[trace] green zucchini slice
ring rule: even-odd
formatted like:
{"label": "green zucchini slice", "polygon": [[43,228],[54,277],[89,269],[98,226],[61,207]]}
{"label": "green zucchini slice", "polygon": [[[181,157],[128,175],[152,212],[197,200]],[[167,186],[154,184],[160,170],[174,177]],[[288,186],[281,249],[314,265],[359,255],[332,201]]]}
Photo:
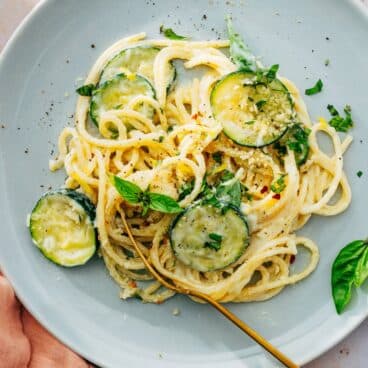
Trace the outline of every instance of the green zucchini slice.
{"label": "green zucchini slice", "polygon": [[294,119],[294,113],[293,106],[290,94],[285,86],[277,78],[269,82],[264,78],[260,80],[255,73],[243,71],[238,71],[227,75],[217,83],[211,93],[211,105],[214,116],[222,125],[224,133],[235,142],[241,145],[252,147],[262,147],[275,142],[283,136]]}
{"label": "green zucchini slice", "polygon": [[97,241],[94,223],[95,217],[95,207],[88,198],[84,194],[68,189],[61,189],[54,191],[48,192],[39,199],[31,214],[29,224],[29,228],[32,240],[37,247],[39,248],[46,258],[59,265],[67,267],[71,267],[84,264],[95,254],[97,247]]}
{"label": "green zucchini slice", "polygon": [[244,252],[248,244],[249,236],[247,221],[237,208],[232,206],[227,206],[226,212],[209,204],[196,204],[189,207],[173,221],[170,231],[170,239],[172,248],[177,258],[186,265],[196,270],[204,272],[222,269],[235,262]]}
{"label": "green zucchini slice", "polygon": [[[90,115],[94,123],[98,126],[101,114],[104,112],[115,109],[121,109],[132,99],[138,96],[143,95],[155,98],[155,92],[149,81],[143,77],[138,75],[127,76],[123,74],[119,74],[112,79],[107,81],[94,91],[91,99],[90,108]],[[149,106],[143,105],[135,109],[149,118],[153,118],[153,109]]]}
{"label": "green zucchini slice", "polygon": [[[160,50],[159,48],[147,46],[139,46],[135,47],[129,48],[123,50],[111,59],[103,70],[100,77],[100,85],[119,74],[138,74],[146,78],[152,83],[154,79],[153,72],[153,67],[155,59]],[[168,88],[175,80],[176,72],[175,68],[171,63],[166,78]]]}

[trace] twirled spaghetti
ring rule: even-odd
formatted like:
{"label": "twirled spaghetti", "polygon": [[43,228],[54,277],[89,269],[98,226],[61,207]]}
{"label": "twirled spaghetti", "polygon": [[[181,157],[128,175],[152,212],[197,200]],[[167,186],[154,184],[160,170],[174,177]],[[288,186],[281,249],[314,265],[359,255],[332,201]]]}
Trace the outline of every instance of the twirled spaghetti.
{"label": "twirled spaghetti", "polygon": [[[222,133],[222,125],[214,118],[211,108],[210,95],[214,85],[223,76],[235,71],[237,66],[219,49],[228,47],[228,41],[197,42],[164,40],[146,40],[143,32],[117,42],[103,53],[92,68],[84,83],[97,84],[104,68],[110,59],[123,49],[139,46],[151,46],[159,49],[153,65],[153,85],[157,97],[138,96],[122,107],[102,112],[96,133],[89,126],[90,98],[81,96],[78,100],[75,117],[76,128],[66,127],[59,136],[59,156],[49,164],[52,171],[64,166],[67,173],[66,187],[81,190],[96,204],[100,252],[111,275],[121,288],[121,298],[137,296],[148,302],[161,302],[173,295],[172,291],[164,289],[147,273],[141,259],[137,256],[120,220],[125,216],[140,247],[158,271],[178,284],[187,285],[209,295],[220,302],[243,302],[268,299],[277,294],[287,285],[295,283],[306,277],[316,268],[320,256],[314,241],[294,234],[315,214],[331,216],[346,210],[351,198],[349,185],[343,170],[343,154],[351,141],[350,136],[342,142],[336,132],[322,120],[315,124],[311,123],[306,107],[293,83],[284,78],[279,78],[290,92],[298,119],[303,125],[311,130],[308,139],[310,150],[307,161],[301,166],[297,165],[293,151],[289,149],[281,161],[272,147],[251,148],[238,145]],[[248,188],[248,198],[242,198],[241,210],[247,217],[250,228],[250,245],[236,262],[221,270],[201,272],[185,265],[176,259],[169,242],[168,228],[174,216],[153,211],[143,218],[137,206],[130,204],[121,197],[107,178],[110,173],[133,182],[141,188],[168,195],[178,200],[181,185],[193,180],[193,188],[180,202],[180,207],[187,207],[197,198],[206,173],[215,173],[225,169],[235,174],[242,184]],[[167,68],[177,59],[183,60],[186,70],[201,66],[207,67],[202,76],[167,88]],[[303,247],[309,252],[309,259],[300,272],[291,272],[291,265],[298,252],[298,246]],[[317,139],[318,132],[326,133],[333,142],[334,154],[329,156],[320,149]],[[285,189],[277,196],[270,189],[271,185],[281,174],[285,175]],[[151,119],[141,112],[142,105],[155,111]],[[213,159],[213,152],[220,152],[222,156],[221,165]],[[339,189],[339,198],[331,205],[331,200]],[[111,139],[111,127],[117,135]],[[127,120],[131,126],[127,130]]]}

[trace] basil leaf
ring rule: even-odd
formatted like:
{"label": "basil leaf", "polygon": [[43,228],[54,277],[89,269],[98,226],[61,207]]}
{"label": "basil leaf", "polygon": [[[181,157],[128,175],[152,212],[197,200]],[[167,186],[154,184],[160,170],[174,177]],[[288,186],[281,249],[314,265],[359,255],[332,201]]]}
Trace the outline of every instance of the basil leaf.
{"label": "basil leaf", "polygon": [[228,183],[226,182],[219,185],[216,190],[216,194],[215,195],[218,201],[225,202],[229,203],[237,207],[239,207],[241,203],[241,186],[239,180],[232,181],[232,180]]}
{"label": "basil leaf", "polygon": [[356,287],[360,287],[368,277],[368,247],[366,242],[365,244],[366,246],[356,268],[355,274],[354,283]]}
{"label": "basil leaf", "polygon": [[92,94],[96,87],[94,84],[87,84],[82,86],[77,89],[76,90],[77,93],[82,96],[92,96]]}
{"label": "basil leaf", "polygon": [[[341,314],[344,309],[351,299],[351,290],[354,282],[357,285],[364,281],[366,277],[366,256],[367,242],[362,240],[358,240],[350,243],[343,248],[339,253],[333,263],[331,276],[332,292],[335,305],[338,314]],[[361,259],[365,259],[362,262]]]}
{"label": "basil leaf", "polygon": [[319,79],[314,86],[310,88],[305,90],[305,94],[308,95],[313,95],[318,93],[322,91],[323,85],[323,83],[321,79]]}
{"label": "basil leaf", "polygon": [[131,182],[122,179],[116,176],[112,176],[112,183],[120,195],[128,202],[132,204],[136,204],[141,202],[143,193],[141,189],[138,186]]}
{"label": "basil leaf", "polygon": [[240,69],[248,71],[254,71],[258,69],[257,67],[256,58],[252,53],[248,47],[243,41],[240,35],[234,31],[234,30],[231,18],[228,16],[226,20],[227,22],[227,28],[230,44],[230,55],[232,60]]}
{"label": "basil leaf", "polygon": [[172,198],[168,196],[162,194],[154,193],[148,193],[149,201],[149,208],[160,212],[169,213],[178,213],[182,211],[184,211],[183,210],[176,201]]}
{"label": "basil leaf", "polygon": [[162,24],[160,27],[160,33],[164,34],[165,37],[172,40],[183,40],[188,39],[188,37],[179,35],[174,32],[173,29],[169,28],[164,28],[164,27]]}

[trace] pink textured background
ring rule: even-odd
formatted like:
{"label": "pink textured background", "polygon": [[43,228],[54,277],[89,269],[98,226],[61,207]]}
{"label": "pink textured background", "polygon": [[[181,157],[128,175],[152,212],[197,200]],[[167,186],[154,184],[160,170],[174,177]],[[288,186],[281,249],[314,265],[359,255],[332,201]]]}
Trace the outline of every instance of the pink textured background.
{"label": "pink textured background", "polygon": [[[329,351],[319,358],[303,368],[361,368],[368,367],[368,351],[367,347],[368,335],[368,319],[361,326],[334,348]],[[21,21],[39,0],[0,0],[0,51],[12,33]],[[367,5],[368,5],[368,0],[360,0]]]}

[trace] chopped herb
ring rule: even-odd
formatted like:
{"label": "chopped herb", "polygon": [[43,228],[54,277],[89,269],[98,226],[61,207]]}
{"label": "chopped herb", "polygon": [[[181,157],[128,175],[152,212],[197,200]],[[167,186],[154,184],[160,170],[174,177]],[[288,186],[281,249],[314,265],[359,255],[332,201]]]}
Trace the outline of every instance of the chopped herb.
{"label": "chopped herb", "polygon": [[221,181],[223,182],[228,181],[234,178],[234,174],[228,170],[224,170],[222,174]]}
{"label": "chopped herb", "polygon": [[279,142],[278,140],[273,146],[273,147],[277,152],[279,156],[283,156],[286,155],[287,151],[287,147]]}
{"label": "chopped herb", "polygon": [[253,102],[254,102],[254,99],[250,96],[248,96],[248,101]]}
{"label": "chopped herb", "polygon": [[247,125],[251,125],[255,123],[255,120],[249,120],[251,121],[246,121],[245,124]]}
{"label": "chopped herb", "polygon": [[347,132],[353,125],[354,124],[351,116],[351,109],[350,105],[346,105],[344,109],[345,117],[345,118],[342,117],[337,110],[333,105],[329,104],[327,107],[332,117],[329,122],[329,125],[333,127],[336,131],[341,132]]}
{"label": "chopped herb", "polygon": [[168,133],[172,132],[174,128],[174,126],[169,126],[167,130]]}
{"label": "chopped herb", "polygon": [[82,96],[91,96],[96,87],[94,84],[88,84],[80,87],[76,90],[77,93]]}
{"label": "chopped herb", "polygon": [[210,248],[216,250],[214,251],[218,251],[221,247],[221,243],[213,241],[209,242],[205,242],[204,245],[205,248]]}
{"label": "chopped herb", "polygon": [[109,127],[108,129],[111,133],[111,134],[110,138],[113,139],[117,139],[119,137],[119,133],[118,129],[117,129],[114,127]]}
{"label": "chopped herb", "polygon": [[162,143],[164,139],[164,136],[160,136],[158,140],[161,144]]}
{"label": "chopped herb", "polygon": [[323,83],[321,79],[319,79],[314,86],[310,88],[305,90],[305,94],[308,95],[313,95],[318,93],[322,91],[323,85]]}
{"label": "chopped herb", "polygon": [[253,198],[251,194],[249,192],[249,188],[243,184],[241,182],[240,184],[241,192],[241,196],[246,198],[247,200],[251,201]]}
{"label": "chopped herb", "polygon": [[213,233],[208,234],[211,241],[209,241],[205,242],[204,247],[206,247],[216,250],[214,251],[218,251],[221,247],[222,237],[220,234]]}
{"label": "chopped herb", "polygon": [[266,73],[265,75],[269,82],[273,81],[276,77],[276,75],[279,69],[279,65],[277,64],[273,64]]}
{"label": "chopped herb", "polygon": [[330,64],[330,60],[328,59],[326,59],[324,63],[325,66],[328,66]]}
{"label": "chopped herb", "polygon": [[263,107],[267,102],[267,100],[261,99],[263,100],[259,100],[258,103],[257,101],[255,105],[257,106],[257,109],[261,111]]}
{"label": "chopped herb", "polygon": [[162,24],[160,27],[160,33],[161,33],[167,38],[173,40],[183,40],[188,39],[188,37],[179,35],[174,32],[173,29],[169,28],[164,28],[164,27]]}
{"label": "chopped herb", "polygon": [[185,183],[180,187],[179,192],[179,196],[178,200],[180,201],[186,197],[189,194],[193,191],[194,185],[194,178],[192,181]]}
{"label": "chopped herb", "polygon": [[270,188],[274,193],[279,194],[286,188],[286,184],[284,179],[286,175],[287,174],[282,174],[275,182],[271,184]]}
{"label": "chopped herb", "polygon": [[339,112],[337,110],[333,105],[329,104],[328,106],[327,104],[327,108],[331,115],[334,116],[339,116]]}
{"label": "chopped herb", "polygon": [[214,152],[212,155],[213,160],[217,163],[220,164],[222,163],[222,155],[220,151],[216,151],[218,152]]}
{"label": "chopped herb", "polygon": [[357,176],[360,178],[363,174],[363,173],[360,169],[357,173]]}
{"label": "chopped herb", "polygon": [[222,236],[220,234],[214,233],[210,233],[209,236],[210,239],[215,241],[220,242],[222,241]]}

